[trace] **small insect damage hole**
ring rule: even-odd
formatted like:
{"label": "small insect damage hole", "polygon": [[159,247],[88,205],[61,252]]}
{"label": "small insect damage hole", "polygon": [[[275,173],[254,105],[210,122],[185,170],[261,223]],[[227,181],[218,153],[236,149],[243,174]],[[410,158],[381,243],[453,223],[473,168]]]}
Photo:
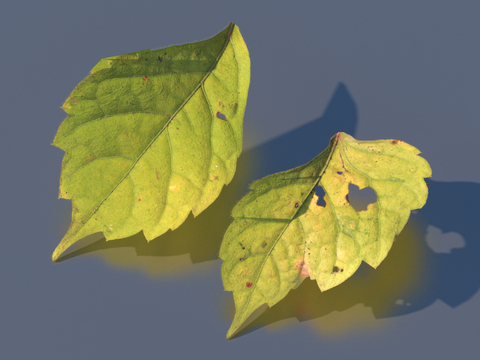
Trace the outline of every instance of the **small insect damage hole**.
{"label": "small insect damage hole", "polygon": [[315,193],[318,197],[317,204],[319,206],[325,207],[326,205],[325,198],[324,200],[325,194],[325,192],[322,186],[316,186],[314,189]]}
{"label": "small insect damage hole", "polygon": [[226,116],[219,111],[218,110],[215,114],[216,117],[222,120],[227,121],[227,120]]}
{"label": "small insect damage hole", "polygon": [[364,188],[365,189],[360,190],[358,186],[350,183],[349,186],[349,192],[347,198],[351,206],[358,212],[367,210],[368,205],[377,202],[377,197],[375,192],[372,188],[368,187]]}

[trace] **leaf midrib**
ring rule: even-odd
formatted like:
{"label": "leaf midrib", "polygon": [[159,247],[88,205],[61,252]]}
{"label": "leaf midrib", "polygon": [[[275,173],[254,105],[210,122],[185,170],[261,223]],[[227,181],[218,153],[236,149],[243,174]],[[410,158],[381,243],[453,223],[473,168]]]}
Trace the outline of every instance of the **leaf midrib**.
{"label": "leaf midrib", "polygon": [[[265,255],[265,259],[262,264],[253,283],[253,287],[246,303],[242,308],[242,310],[238,319],[242,319],[246,309],[247,309],[254,292],[257,286],[259,279],[267,260],[273,251],[276,245],[281,238],[288,227],[295,218],[295,217],[298,212],[302,207],[304,205],[305,201],[310,195],[312,191],[317,185],[324,173],[332,157],[337,145],[340,136],[338,135],[341,133],[337,133],[337,135],[334,144],[333,144],[329,155],[322,169],[317,177],[317,181],[313,183],[312,188],[311,186],[310,191],[306,192],[306,195],[303,199],[302,204],[294,213],[292,217],[285,225],[282,231],[277,238],[267,254]],[[304,255],[303,259],[305,259],[305,249],[304,251]]]}

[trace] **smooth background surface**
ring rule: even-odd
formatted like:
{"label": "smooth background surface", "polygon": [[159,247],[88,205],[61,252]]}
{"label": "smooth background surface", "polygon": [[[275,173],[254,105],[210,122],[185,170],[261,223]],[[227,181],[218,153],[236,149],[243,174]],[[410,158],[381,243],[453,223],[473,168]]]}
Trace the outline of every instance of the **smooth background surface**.
{"label": "smooth background surface", "polygon": [[[333,359],[475,359],[479,353],[480,277],[479,213],[480,169],[478,165],[480,118],[480,45],[480,3],[476,1],[245,1],[11,1],[0,4],[0,103],[1,214],[0,287],[0,357],[7,359],[185,359],[201,357],[211,359],[288,359],[306,357]],[[197,41],[214,36],[231,21],[238,24],[251,54],[252,78],[245,120],[245,148],[234,183],[225,189],[219,202],[196,219],[148,244],[140,237],[104,244],[101,239],[59,264],[51,264],[51,254],[69,226],[71,202],[56,199],[63,151],[49,145],[66,114],[59,108],[73,89],[101,58],[135,51]],[[254,179],[305,163],[327,146],[329,137],[342,130],[361,140],[396,138],[417,146],[433,168],[428,204],[414,215],[383,264],[375,271],[363,265],[358,274],[340,286],[322,294],[308,281],[275,307],[266,311],[235,340],[224,340],[233,315],[232,294],[223,291],[220,273],[221,261],[216,259],[222,236],[229,222],[228,213]]]}

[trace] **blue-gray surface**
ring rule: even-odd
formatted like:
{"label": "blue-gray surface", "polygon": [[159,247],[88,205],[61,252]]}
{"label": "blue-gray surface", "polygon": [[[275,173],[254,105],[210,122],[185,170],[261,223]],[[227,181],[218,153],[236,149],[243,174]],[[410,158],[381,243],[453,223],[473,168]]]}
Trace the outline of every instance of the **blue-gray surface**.
{"label": "blue-gray surface", "polygon": [[[190,359],[282,359],[306,356],[329,359],[430,359],[477,358],[479,350],[480,252],[478,227],[480,187],[479,144],[480,116],[480,45],[480,2],[476,1],[245,1],[19,1],[0,4],[1,84],[0,155],[1,159],[0,344],[1,359]],[[141,237],[105,244],[101,240],[80,250],[61,263],[51,264],[50,255],[68,227],[71,202],[57,199],[58,182],[63,151],[49,145],[66,114],[58,107],[101,57],[195,41],[213,36],[231,21],[238,24],[250,51],[252,66],[251,86],[245,119],[245,149],[234,184],[225,189],[220,202],[173,233],[169,233],[147,245]],[[414,214],[384,263],[376,271],[362,266],[358,274],[337,288],[321,294],[307,281],[275,307],[266,311],[233,341],[224,340],[233,315],[232,294],[223,291],[217,254],[230,209],[246,190],[246,184],[259,177],[305,163],[326,147],[330,137],[340,130],[362,139],[398,138],[418,147],[434,169],[427,206]]]}

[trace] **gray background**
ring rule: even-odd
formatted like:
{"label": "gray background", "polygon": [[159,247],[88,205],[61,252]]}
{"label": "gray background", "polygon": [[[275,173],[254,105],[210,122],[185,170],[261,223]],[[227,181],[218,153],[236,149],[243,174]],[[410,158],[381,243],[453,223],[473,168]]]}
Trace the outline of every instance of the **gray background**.
{"label": "gray background", "polygon": [[[0,357],[7,359],[193,359],[288,359],[305,356],[329,359],[428,359],[477,358],[479,349],[480,251],[478,232],[480,181],[479,152],[480,2],[476,1],[196,1],[4,1],[0,6],[0,104],[1,213],[0,288]],[[49,145],[66,114],[59,107],[75,87],[101,58],[135,51],[197,41],[211,37],[227,26],[230,21],[237,23],[250,51],[252,67],[250,92],[245,117],[245,147],[234,182],[224,190],[218,202],[195,219],[189,218],[184,226],[148,244],[139,236],[106,244],[98,235],[86,240],[67,260],[52,265],[51,254],[69,226],[71,202],[56,199],[63,151]],[[233,341],[224,340],[233,316],[232,294],[223,291],[217,254],[221,238],[229,222],[228,213],[255,178],[303,164],[324,149],[336,131],[344,131],[362,140],[397,138],[418,147],[433,168],[428,201],[424,208],[414,213],[383,264],[375,271],[363,265],[355,276],[336,288],[321,294],[308,280],[274,308],[267,310]]]}

